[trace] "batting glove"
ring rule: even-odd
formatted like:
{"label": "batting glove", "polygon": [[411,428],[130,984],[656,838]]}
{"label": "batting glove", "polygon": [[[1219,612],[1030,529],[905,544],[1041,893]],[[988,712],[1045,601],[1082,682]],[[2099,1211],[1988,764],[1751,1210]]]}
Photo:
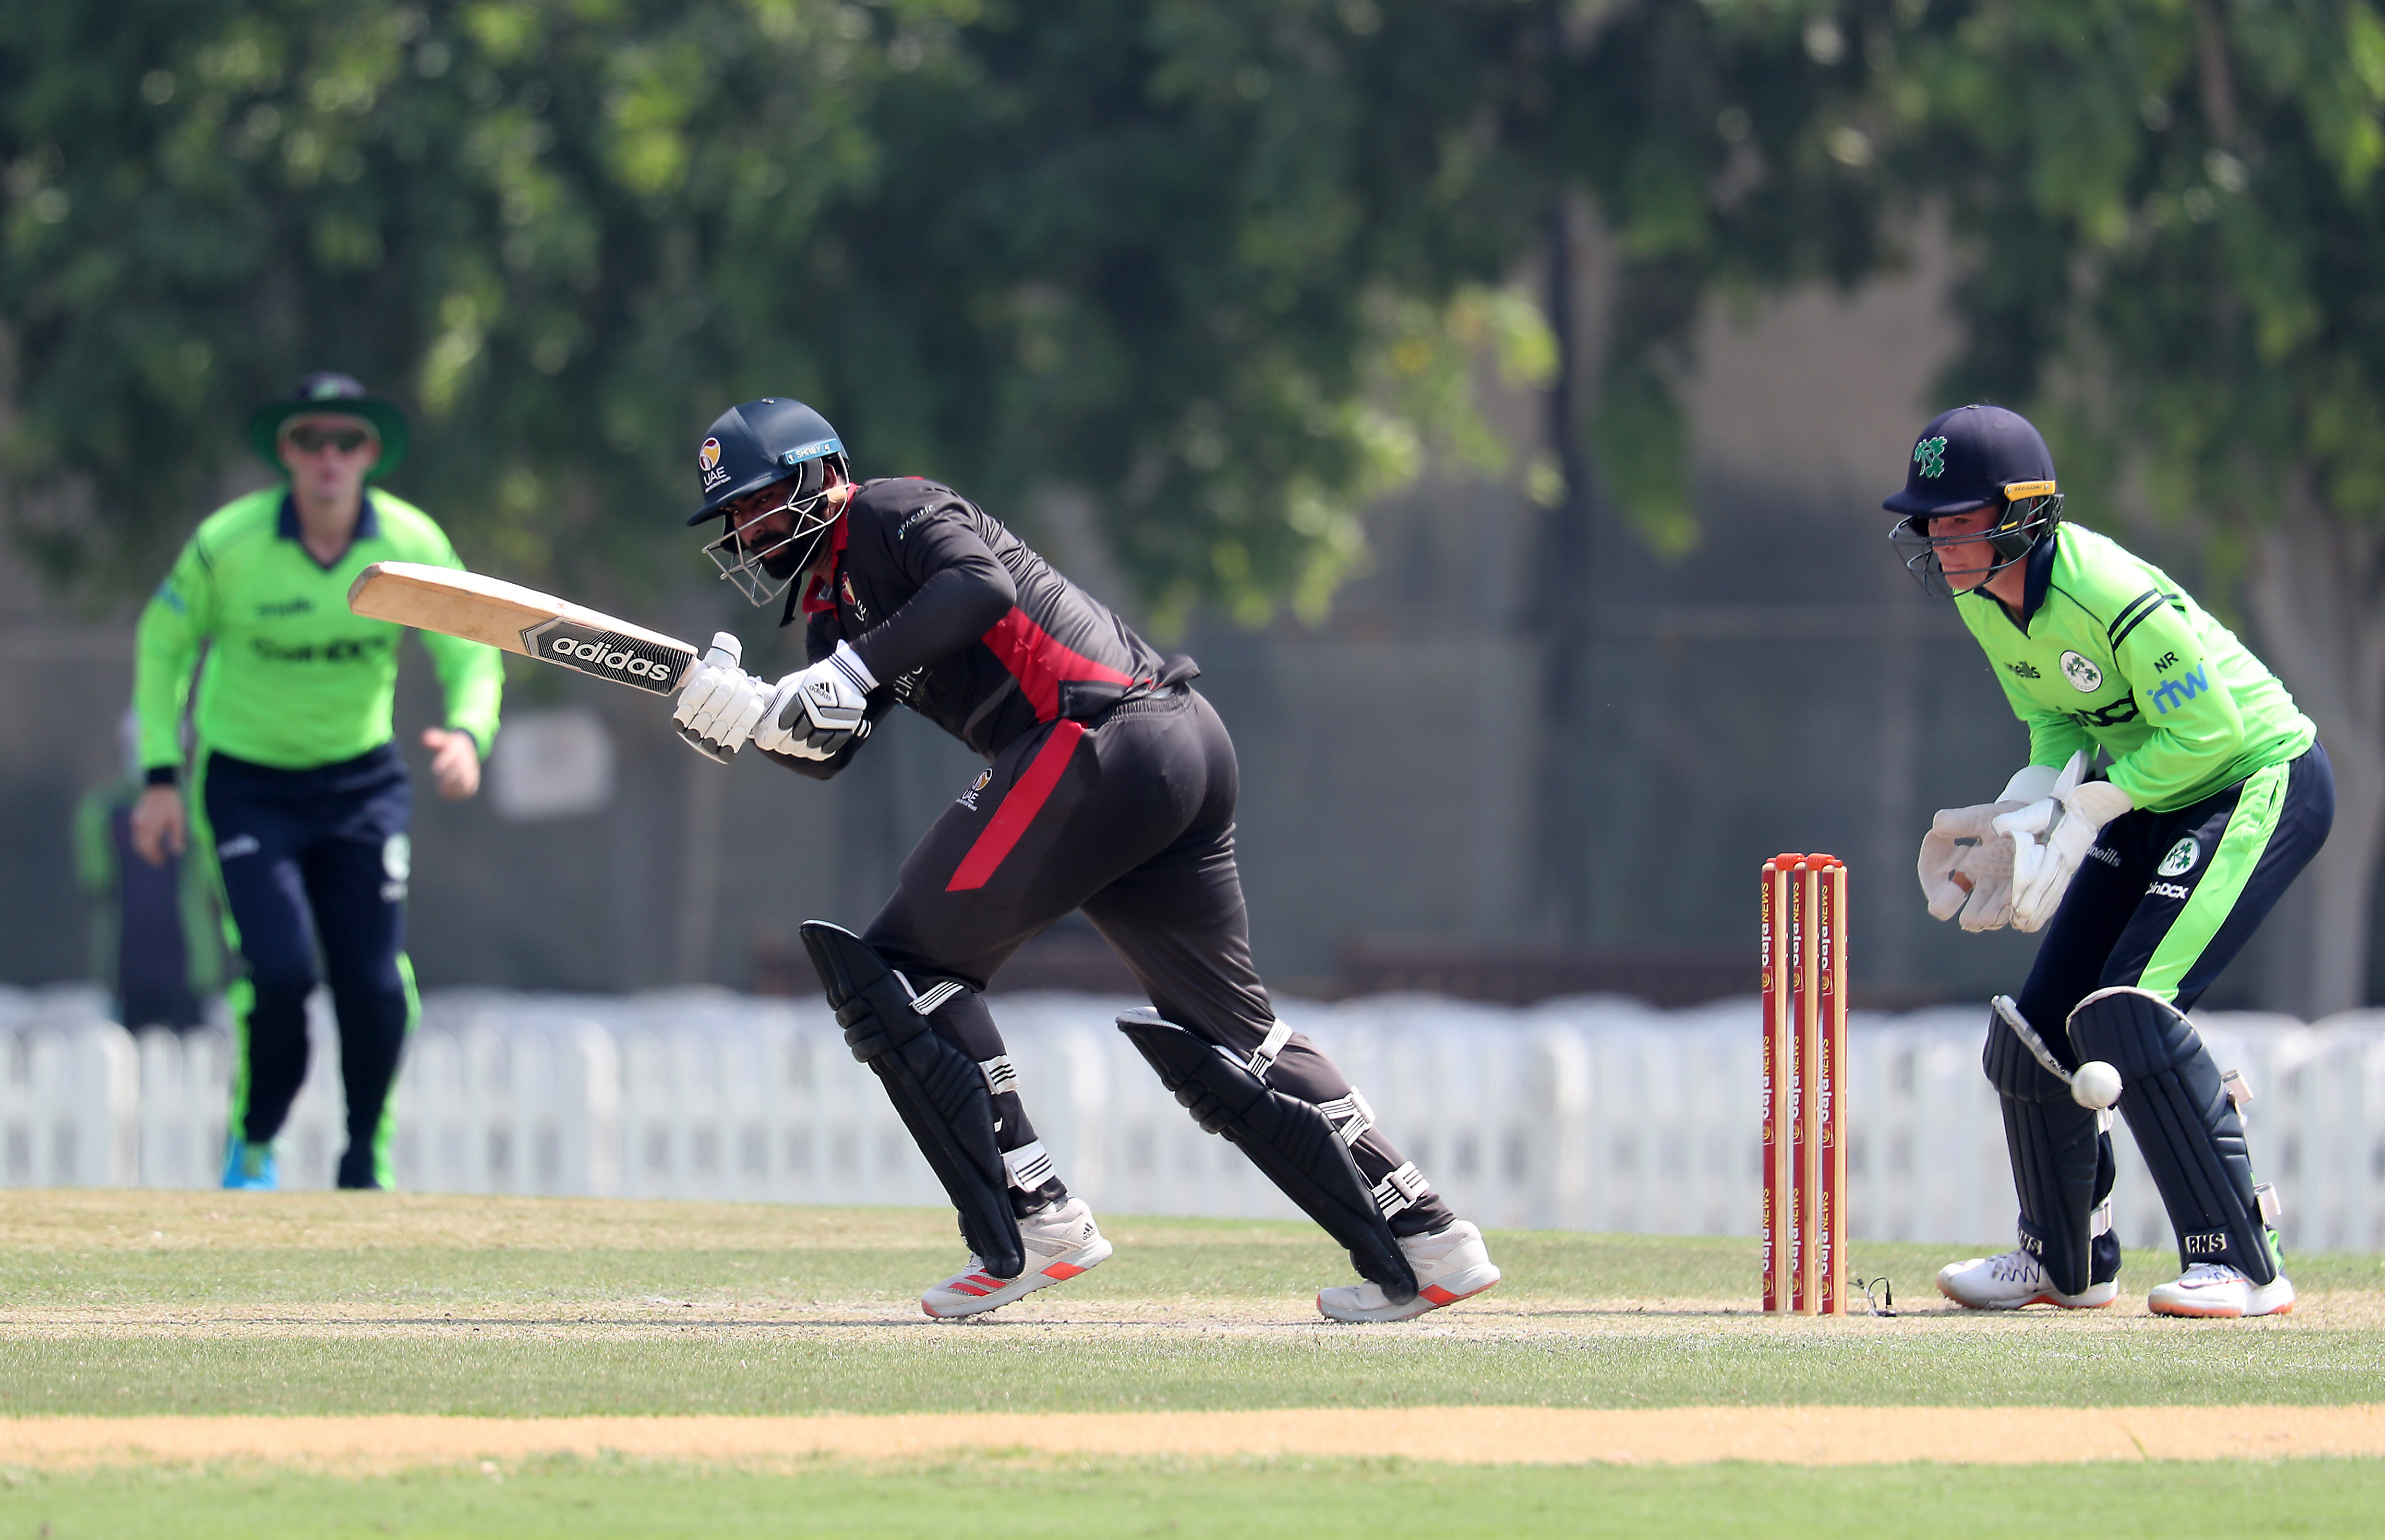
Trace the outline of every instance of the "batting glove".
{"label": "batting glove", "polygon": [[736,637],[725,632],[716,633],[711,648],[689,676],[673,715],[683,739],[698,751],[724,764],[743,746],[768,703],[770,686],[741,670],[742,647]]}
{"label": "batting glove", "polygon": [[830,657],[778,681],[753,741],[765,750],[813,759],[830,759],[855,738],[868,735],[867,697],[878,682],[847,642],[840,641]]}

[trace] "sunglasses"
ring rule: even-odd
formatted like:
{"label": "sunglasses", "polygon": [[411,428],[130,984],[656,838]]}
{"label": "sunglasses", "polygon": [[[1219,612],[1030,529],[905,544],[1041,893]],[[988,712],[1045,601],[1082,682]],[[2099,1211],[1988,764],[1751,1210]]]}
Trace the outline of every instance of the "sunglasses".
{"label": "sunglasses", "polygon": [[283,436],[285,441],[301,452],[315,453],[328,446],[351,455],[374,440],[375,436],[368,430],[356,428],[327,428],[306,425],[291,429]]}

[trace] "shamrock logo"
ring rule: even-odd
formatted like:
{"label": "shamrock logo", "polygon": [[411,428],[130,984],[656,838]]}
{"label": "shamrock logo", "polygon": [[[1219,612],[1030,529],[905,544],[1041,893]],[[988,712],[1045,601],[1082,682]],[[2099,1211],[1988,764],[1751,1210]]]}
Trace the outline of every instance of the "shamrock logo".
{"label": "shamrock logo", "polygon": [[1943,455],[1948,442],[1942,434],[1921,441],[1915,447],[1913,457],[1919,467],[1919,474],[1925,478],[1936,478],[1944,472]]}

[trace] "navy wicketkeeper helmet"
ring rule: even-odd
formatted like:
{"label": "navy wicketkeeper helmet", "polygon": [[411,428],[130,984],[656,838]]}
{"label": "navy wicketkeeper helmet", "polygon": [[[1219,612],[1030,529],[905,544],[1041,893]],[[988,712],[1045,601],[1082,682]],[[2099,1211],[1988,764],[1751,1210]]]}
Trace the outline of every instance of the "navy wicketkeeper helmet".
{"label": "navy wicketkeeper helmet", "polygon": [[[1987,541],[1996,559],[1979,573],[1981,582],[2027,557],[2038,541],[2059,522],[2063,504],[2050,451],[2035,427],[2017,413],[1994,406],[1970,405],[1942,413],[1922,430],[1913,447],[1904,490],[1883,500],[1883,507],[1901,516],[1889,533],[1909,570],[1927,591],[1944,598],[1955,593],[1940,562],[1940,547]],[[1956,535],[1932,535],[1933,519],[1988,508],[1999,509],[2002,515],[1991,529]]]}
{"label": "navy wicketkeeper helmet", "polygon": [[[724,519],[723,532],[705,548],[724,575],[757,607],[776,599],[810,563],[820,541],[833,524],[840,507],[826,501],[824,493],[849,478],[849,463],[843,443],[824,418],[805,404],[786,398],[764,398],[730,408],[713,422],[697,451],[699,487],[705,504],[685,520],[691,527],[714,518]],[[754,544],[742,539],[729,515],[730,504],[765,488],[784,488],[783,508],[792,516],[787,528]]]}

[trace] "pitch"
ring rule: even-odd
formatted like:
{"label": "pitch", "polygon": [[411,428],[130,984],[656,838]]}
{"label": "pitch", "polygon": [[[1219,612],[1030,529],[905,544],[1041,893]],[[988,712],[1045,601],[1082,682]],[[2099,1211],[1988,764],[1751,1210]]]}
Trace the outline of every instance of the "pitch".
{"label": "pitch", "polygon": [[[170,1512],[179,1533],[535,1534],[962,1532],[998,1498],[1005,1534],[1080,1533],[1085,1525],[1188,1534],[1731,1533],[1894,1511],[1917,1529],[2046,1504],[2111,1534],[2182,1522],[2201,1504],[2251,1500],[2316,1534],[2350,1529],[2385,1490],[2385,1463],[2370,1458],[2145,1464],[2135,1451],[2031,1471],[1980,1465],[1975,1408],[2005,1428],[2030,1408],[2118,1409],[2097,1423],[2155,1434],[2219,1403],[2301,1409],[2278,1426],[2352,1429],[2352,1443],[2245,1441],[2266,1456],[2363,1446],[2385,1416],[2385,1273],[2373,1257],[2297,1257],[2304,1305],[2282,1321],[2194,1324],[2144,1315],[2142,1288],[2169,1275],[2159,1254],[2129,1254],[2123,1303],[2111,1311],[1995,1317],[1956,1311],[1926,1290],[1947,1247],[1857,1243],[1852,1273],[1894,1282],[1898,1316],[1793,1321],[1755,1312],[1754,1242],[1513,1232],[1497,1236],[1508,1281],[1484,1300],[1396,1327],[1333,1326],[1316,1318],[1307,1292],[1341,1275],[1331,1245],[1299,1224],[1115,1219],[1118,1258],[1084,1278],[974,1323],[926,1320],[913,1296],[957,1256],[948,1217],[920,1211],[453,1197],[19,1191],[0,1195],[1,1516],[25,1533],[132,1532]],[[774,1446],[666,1420],[660,1442],[546,1453],[518,1419],[880,1418],[932,1414],[973,1430],[965,1446],[921,1446],[863,1421],[843,1444]],[[1486,1463],[1444,1408],[1514,1409],[1494,1459],[1582,1459],[1531,1441],[1576,1409],[1734,1409],[1728,1416],[1671,1418],[1676,1444],[1658,1447],[1647,1421],[1599,1459],[1684,1461],[1669,1468]],[[1843,1467],[1736,1463],[1715,1430],[1803,1416]],[[447,1418],[436,1450],[323,1441],[338,1419]],[[1263,1413],[1316,1435],[1272,1456],[1207,1438],[1230,1413]],[[1397,1412],[1380,1451],[1319,1453],[1321,1430]],[[59,1453],[65,1428],[140,1429],[153,1447]],[[1097,1446],[1042,1438],[1055,1413],[1102,1428]],[[177,1426],[214,1435],[206,1453],[175,1450]]]}

